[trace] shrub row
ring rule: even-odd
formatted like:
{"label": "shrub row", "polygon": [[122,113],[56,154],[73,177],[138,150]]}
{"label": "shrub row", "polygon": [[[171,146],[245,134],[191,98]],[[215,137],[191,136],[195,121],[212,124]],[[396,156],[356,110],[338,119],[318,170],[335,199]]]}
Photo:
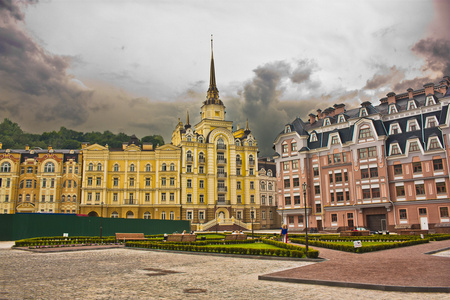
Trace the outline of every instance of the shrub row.
{"label": "shrub row", "polygon": [[[338,250],[342,251],[360,253],[376,251],[394,248],[410,246],[420,244],[427,243],[430,241],[427,239],[412,239],[412,240],[397,242],[392,242],[384,244],[374,245],[363,245],[359,248],[355,248],[353,245],[349,245],[337,244],[332,242],[328,242],[315,240],[308,240],[309,245]],[[292,242],[304,244],[306,242],[305,239],[301,239],[291,238]]]}
{"label": "shrub row", "polygon": [[[301,251],[304,253],[306,252],[306,248],[297,245],[289,244],[273,240],[267,239],[262,239],[262,242],[268,244],[278,247],[283,248],[294,251]],[[319,254],[319,251],[315,249],[308,249],[308,253],[305,255],[309,258],[318,258]]]}
{"label": "shrub row", "polygon": [[450,239],[450,234],[428,234],[424,236],[429,239],[431,241],[438,241]]}
{"label": "shrub row", "polygon": [[106,237],[101,239],[98,237],[44,237],[40,238],[34,238],[18,240],[15,243],[15,247],[37,246],[48,245],[54,245],[77,244],[87,244],[91,243],[91,244],[95,243],[99,244],[110,243],[115,243],[115,237]]}
{"label": "shrub row", "polygon": [[234,247],[210,247],[193,245],[168,243],[137,242],[126,242],[126,247],[146,248],[155,249],[171,250],[180,251],[202,252],[217,253],[227,254],[250,255],[270,256],[287,257],[293,257],[300,258],[304,256],[304,252],[298,250],[276,249],[257,249]]}

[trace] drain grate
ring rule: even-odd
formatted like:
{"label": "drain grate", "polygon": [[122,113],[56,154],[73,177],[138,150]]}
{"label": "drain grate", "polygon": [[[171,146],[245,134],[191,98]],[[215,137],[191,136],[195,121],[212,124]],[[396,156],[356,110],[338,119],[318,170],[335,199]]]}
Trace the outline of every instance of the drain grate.
{"label": "drain grate", "polygon": [[149,271],[153,273],[148,273],[145,275],[150,276],[161,276],[169,274],[171,274],[182,273],[180,272],[169,270],[167,270],[155,268],[146,268],[145,271]]}
{"label": "drain grate", "polygon": [[201,293],[206,293],[207,291],[206,289],[192,288],[190,289],[184,289],[183,292],[186,293],[190,293],[194,294]]}

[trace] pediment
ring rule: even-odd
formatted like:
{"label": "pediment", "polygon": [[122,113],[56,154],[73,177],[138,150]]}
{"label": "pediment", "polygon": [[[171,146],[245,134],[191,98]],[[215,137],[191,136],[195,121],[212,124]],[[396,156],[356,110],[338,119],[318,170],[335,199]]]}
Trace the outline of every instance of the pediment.
{"label": "pediment", "polygon": [[173,151],[180,150],[180,148],[175,146],[171,144],[167,144],[160,146],[156,148],[156,150],[163,151]]}
{"label": "pediment", "polygon": [[100,151],[109,149],[107,148],[96,143],[95,144],[88,146],[81,150],[92,151]]}

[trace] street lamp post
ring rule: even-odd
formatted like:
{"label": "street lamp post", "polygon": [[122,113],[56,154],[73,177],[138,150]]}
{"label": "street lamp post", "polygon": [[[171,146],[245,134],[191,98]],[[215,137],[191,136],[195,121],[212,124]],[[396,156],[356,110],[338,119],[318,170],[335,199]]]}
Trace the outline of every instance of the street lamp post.
{"label": "street lamp post", "polygon": [[254,235],[253,220],[253,207],[251,207],[250,215],[251,219],[252,235],[252,240],[254,239]]}
{"label": "street lamp post", "polygon": [[305,181],[302,186],[303,187],[304,199],[304,211],[305,217],[304,221],[305,225],[305,237],[306,253],[307,255],[308,249],[308,225],[307,208],[307,201],[306,197],[307,189],[307,185]]}
{"label": "street lamp post", "polygon": [[103,226],[102,228],[103,213],[103,202],[101,202],[101,212],[100,227],[100,239],[102,239],[102,234]]}

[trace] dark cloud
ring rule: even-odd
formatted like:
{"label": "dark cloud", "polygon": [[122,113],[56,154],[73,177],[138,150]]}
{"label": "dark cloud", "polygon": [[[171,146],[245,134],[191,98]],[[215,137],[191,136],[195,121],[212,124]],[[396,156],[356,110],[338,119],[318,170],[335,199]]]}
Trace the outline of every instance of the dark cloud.
{"label": "dark cloud", "polygon": [[450,40],[426,38],[428,39],[423,39],[418,42],[412,47],[412,51],[421,56],[425,58],[426,62],[425,66],[423,68],[424,72],[429,70],[435,73],[437,73],[441,76],[450,75]]}
{"label": "dark cloud", "polygon": [[405,75],[403,70],[399,70],[396,66],[392,66],[391,68],[385,68],[380,72],[376,74],[370,79],[366,80],[366,85],[362,88],[371,90],[380,88],[392,85],[393,82],[397,82],[403,79]]}
{"label": "dark cloud", "polygon": [[16,106],[33,112],[30,116],[25,112],[20,114],[29,116],[36,121],[45,122],[56,120],[60,120],[69,125],[73,125],[85,121],[89,113],[86,109],[86,104],[89,99],[91,92],[82,89],[71,81],[71,77],[65,72],[70,65],[70,58],[50,54],[37,43],[24,31],[19,21],[24,19],[17,2],[3,1],[0,4],[0,16],[2,20],[0,30],[0,81],[2,82],[0,100],[3,104],[0,110],[4,115],[9,116],[17,113]]}

